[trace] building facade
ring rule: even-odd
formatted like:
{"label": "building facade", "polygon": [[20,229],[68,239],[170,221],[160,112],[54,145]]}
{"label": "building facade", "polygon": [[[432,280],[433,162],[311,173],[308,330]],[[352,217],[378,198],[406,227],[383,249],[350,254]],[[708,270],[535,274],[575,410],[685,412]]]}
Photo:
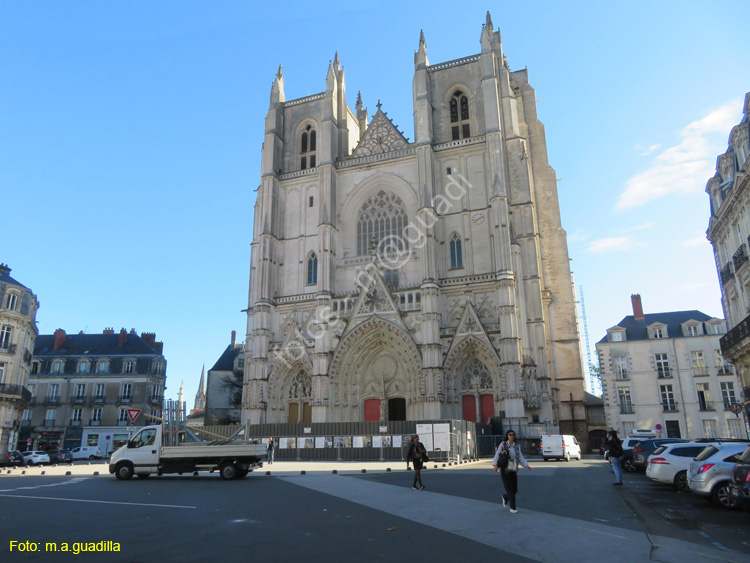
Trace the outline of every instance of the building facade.
{"label": "building facade", "polygon": [[557,429],[586,438],[583,379],[565,230],[561,226],[555,173],[547,161],[544,128],[536,115],[536,95],[525,70],[511,71],[489,13],[480,38],[480,54],[430,65],[423,33],[414,56],[413,100],[415,141],[408,141],[378,104],[371,121],[359,94],[354,109],[347,104],[345,74],[337,54],[328,68],[324,92],[286,101],[281,67],[272,85],[262,156],[262,175],[254,215],[242,422],[349,422],[460,419],[486,423],[491,417],[536,436]]}
{"label": "building facade", "polygon": [[654,429],[663,437],[683,438],[748,437],[742,418],[736,412],[743,398],[739,381],[729,363],[722,357],[719,340],[727,332],[724,319],[713,318],[697,310],[644,314],[640,295],[632,295],[633,313],[608,330],[606,336],[596,344],[602,380],[607,428],[617,429],[624,436],[630,435],[634,429]]}
{"label": "building facade", "polygon": [[102,334],[67,334],[59,328],[53,335],[40,335],[36,340],[28,385],[31,395],[31,403],[22,415],[22,427],[37,447],[44,449],[54,446],[73,447],[82,445],[99,446],[103,454],[113,451],[128,440],[128,427],[150,424],[151,419],[143,414],[161,417],[166,378],[166,360],[163,355],[163,342],[156,342],[155,333],[138,333],[122,329],[118,334],[112,329],[105,329]]}
{"label": "building facade", "polygon": [[39,305],[37,298],[30,289],[10,277],[11,268],[4,264],[0,264],[0,459],[5,459],[7,452],[18,448],[18,438],[22,414],[32,396],[26,386],[31,367],[32,353],[38,333],[36,325],[36,315]]}
{"label": "building facade", "polygon": [[707,183],[706,191],[709,195],[711,213],[707,236],[713,247],[721,291],[723,311],[731,330],[721,340],[722,354],[736,367],[744,392],[747,422],[750,396],[750,315],[750,268],[748,248],[750,244],[750,116],[750,92],[745,97],[742,117],[739,124],[731,130],[727,151],[717,157],[716,173]]}
{"label": "building facade", "polygon": [[205,425],[221,425],[238,423],[241,419],[241,404],[244,374],[245,354],[245,345],[236,342],[236,332],[232,330],[230,343],[208,373],[205,400]]}

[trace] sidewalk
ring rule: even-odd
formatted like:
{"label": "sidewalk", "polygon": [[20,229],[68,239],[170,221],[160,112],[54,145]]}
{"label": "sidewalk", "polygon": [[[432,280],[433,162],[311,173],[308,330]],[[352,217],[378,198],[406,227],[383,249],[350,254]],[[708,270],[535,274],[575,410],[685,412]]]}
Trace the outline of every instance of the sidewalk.
{"label": "sidewalk", "polygon": [[[334,472],[342,474],[397,471],[406,472],[406,461],[391,460],[382,462],[374,461],[277,461],[271,464],[264,463],[263,468],[254,471],[253,475],[289,476],[313,473],[319,474],[324,473],[330,474]],[[108,461],[99,460],[74,464],[60,464],[37,466],[28,466],[4,467],[0,468],[0,477],[17,476],[63,476],[67,475],[76,476],[93,476],[97,473],[101,476],[110,476]],[[491,458],[474,461],[463,460],[459,462],[427,462],[424,467],[429,470],[464,468],[485,463],[490,464]]]}

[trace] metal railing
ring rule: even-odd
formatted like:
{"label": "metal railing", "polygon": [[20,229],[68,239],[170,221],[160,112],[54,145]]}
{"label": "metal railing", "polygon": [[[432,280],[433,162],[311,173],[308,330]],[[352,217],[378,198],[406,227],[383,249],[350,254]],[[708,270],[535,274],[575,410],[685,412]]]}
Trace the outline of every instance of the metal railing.
{"label": "metal railing", "polygon": [[721,268],[720,273],[720,277],[722,284],[724,284],[734,277],[734,273],[733,266],[732,262],[728,262],[725,266]]}
{"label": "metal railing", "polygon": [[19,385],[11,384],[0,384],[0,395],[8,395],[20,397],[24,401],[27,403],[30,403],[32,398],[31,393],[28,389],[23,386]]}
{"label": "metal railing", "polygon": [[724,355],[731,350],[734,346],[740,342],[746,337],[750,335],[750,316],[748,316],[739,323],[720,339],[720,345],[723,356]]}
{"label": "metal railing", "polygon": [[746,251],[746,244],[743,242],[737,250],[733,255],[732,260],[734,267],[735,271],[739,269],[744,263],[748,261],[748,255]]}

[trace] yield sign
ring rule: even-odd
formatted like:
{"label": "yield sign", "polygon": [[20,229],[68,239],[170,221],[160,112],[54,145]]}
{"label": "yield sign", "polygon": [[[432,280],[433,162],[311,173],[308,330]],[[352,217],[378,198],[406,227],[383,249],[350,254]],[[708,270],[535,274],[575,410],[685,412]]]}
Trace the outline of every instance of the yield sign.
{"label": "yield sign", "polygon": [[130,423],[135,423],[135,421],[142,411],[141,409],[127,409],[127,413],[130,419]]}

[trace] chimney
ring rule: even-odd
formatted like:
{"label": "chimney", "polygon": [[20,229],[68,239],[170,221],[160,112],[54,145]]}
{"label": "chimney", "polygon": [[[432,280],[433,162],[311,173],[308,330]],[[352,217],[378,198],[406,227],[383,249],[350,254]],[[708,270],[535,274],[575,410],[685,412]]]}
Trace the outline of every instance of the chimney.
{"label": "chimney", "polygon": [[234,330],[232,330],[231,335],[231,345],[233,349],[235,347],[236,337],[236,331]]}
{"label": "chimney", "polygon": [[155,333],[151,333],[143,332],[145,333],[141,333],[141,337],[147,344],[153,348],[155,348]]}
{"label": "chimney", "polygon": [[641,298],[640,294],[632,294],[631,297],[634,319],[637,320],[646,318],[644,316]]}
{"label": "chimney", "polygon": [[61,347],[64,342],[66,338],[66,332],[62,329],[57,329],[54,333],[54,343],[53,350],[57,350]]}
{"label": "chimney", "polygon": [[1,263],[0,264],[0,274],[5,275],[9,275],[11,269],[7,264]]}
{"label": "chimney", "polygon": [[114,334],[114,332],[113,328],[109,327],[108,327],[103,330],[103,334],[107,334],[112,335]]}
{"label": "chimney", "polygon": [[118,346],[121,347],[125,344],[127,336],[127,332],[126,329],[122,328],[119,334],[119,337]]}

